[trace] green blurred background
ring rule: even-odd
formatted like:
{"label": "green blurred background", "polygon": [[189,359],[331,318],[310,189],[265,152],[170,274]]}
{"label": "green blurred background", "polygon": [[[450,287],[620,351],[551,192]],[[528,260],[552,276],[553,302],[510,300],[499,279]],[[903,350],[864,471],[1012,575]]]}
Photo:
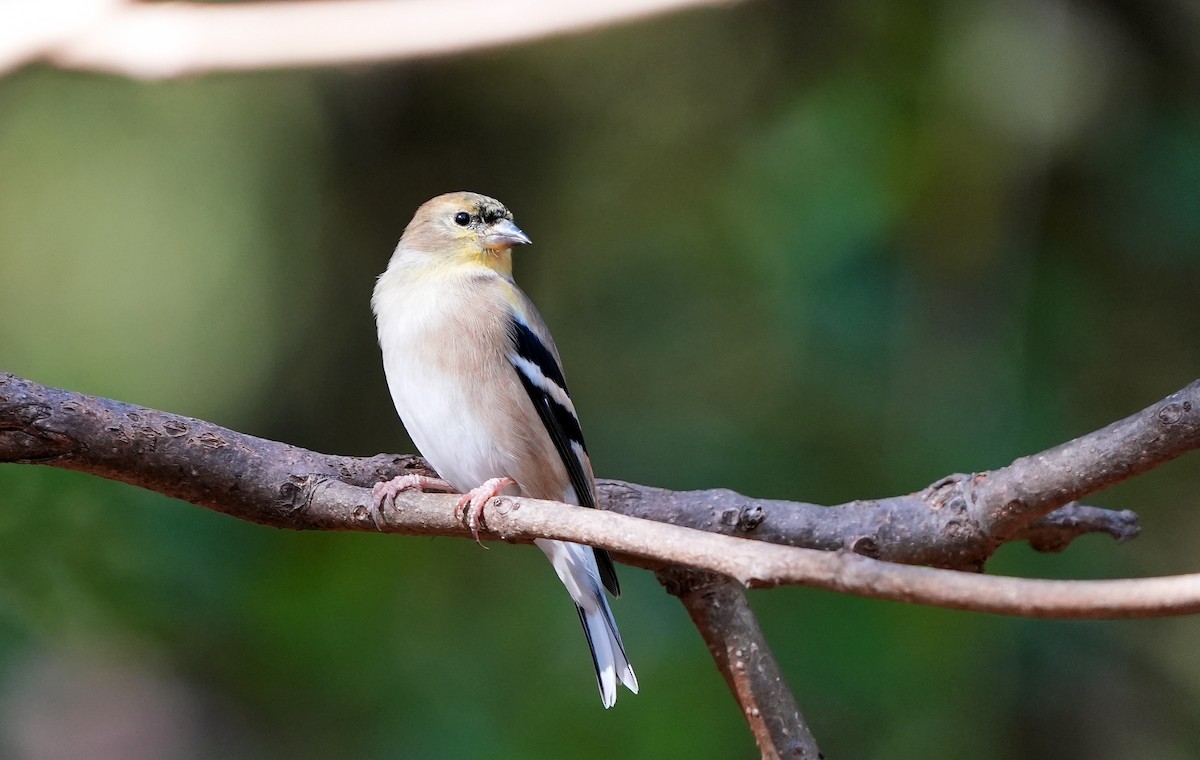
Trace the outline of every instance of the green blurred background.
{"label": "green blurred background", "polygon": [[[1096,428],[1153,402],[1200,375],[1200,11],[1193,2],[751,2],[493,52],[423,62],[338,70],[234,74],[152,84],[30,67],[0,80],[0,368],[54,385],[208,419],[237,430],[343,455],[411,451],[385,389],[368,302],[373,281],[416,205],[439,192],[470,188],[503,199],[537,245],[518,252],[517,276],[554,328],[599,475],[679,489],[727,486],[749,494],[829,503],[917,490],[945,473],[988,469]],[[0,466],[0,757],[19,758],[753,757],[757,754],[729,694],[681,608],[646,573],[627,568],[617,614],[644,690],[603,711],[575,614],[539,552],[503,545],[485,553],[467,541],[277,532],[96,478],[48,469]],[[940,611],[788,588],[751,595],[768,635],[829,758],[1184,758],[1200,756],[1200,622],[1055,623]],[[1199,459],[1188,457],[1091,500],[1142,513],[1145,535],[1126,547],[1092,536],[1056,556],[1006,546],[991,571],[1054,577],[1109,577],[1197,571]]]}

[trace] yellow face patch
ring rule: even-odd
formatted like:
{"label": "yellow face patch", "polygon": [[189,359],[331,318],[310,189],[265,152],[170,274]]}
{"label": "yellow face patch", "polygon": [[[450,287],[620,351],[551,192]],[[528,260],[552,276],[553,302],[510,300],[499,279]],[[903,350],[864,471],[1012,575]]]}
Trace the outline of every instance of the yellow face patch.
{"label": "yellow face patch", "polygon": [[433,199],[422,206],[417,212],[402,238],[402,244],[412,249],[435,255],[447,264],[483,266],[509,279],[512,275],[511,248],[488,247],[487,238],[495,232],[497,225],[507,225],[514,229],[511,213],[495,199],[473,193],[450,193]]}

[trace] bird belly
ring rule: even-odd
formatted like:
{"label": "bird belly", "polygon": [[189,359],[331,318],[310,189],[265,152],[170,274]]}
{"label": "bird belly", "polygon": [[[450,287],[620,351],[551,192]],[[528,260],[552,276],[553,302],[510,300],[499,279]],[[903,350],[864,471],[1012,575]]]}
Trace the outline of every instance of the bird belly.
{"label": "bird belly", "polygon": [[398,357],[392,360],[385,359],[389,386],[394,403],[402,422],[417,448],[439,475],[460,491],[466,491],[491,478],[506,476],[507,457],[495,447],[483,423],[471,410],[472,405],[462,388],[454,387],[462,381],[425,368],[416,367],[410,358]]}
{"label": "bird belly", "polygon": [[475,368],[455,365],[443,359],[456,354],[452,346],[439,341],[441,334],[453,334],[447,323],[455,317],[451,314],[439,319],[437,310],[426,310],[427,319],[419,323],[407,319],[381,320],[380,335],[386,378],[395,407],[414,444],[439,475],[460,491],[465,492],[491,478],[514,475],[514,455],[497,444],[497,406],[489,389],[496,379],[483,376]]}

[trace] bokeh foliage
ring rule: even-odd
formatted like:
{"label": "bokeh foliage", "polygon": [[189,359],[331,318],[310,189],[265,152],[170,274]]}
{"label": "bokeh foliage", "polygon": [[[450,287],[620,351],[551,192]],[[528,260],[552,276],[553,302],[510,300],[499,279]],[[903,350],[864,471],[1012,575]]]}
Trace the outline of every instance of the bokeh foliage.
{"label": "bokeh foliage", "polygon": [[[677,488],[727,486],[755,495],[833,502],[919,489],[944,473],[992,468],[1129,414],[1198,376],[1200,317],[1200,14],[1184,3],[755,2],[506,50],[417,63],[342,70],[240,74],[152,84],[29,68],[0,82],[0,368],[46,383],[206,418],[242,431],[347,455],[411,450],[386,396],[368,304],[371,285],[415,206],[438,192],[471,188],[505,200],[537,245],[518,253],[518,276],[553,326],[600,475]],[[647,575],[626,568],[618,616],[644,691],[602,711],[575,616],[542,557],[522,547],[481,551],[465,541],[277,533],[95,478],[29,467],[0,467],[0,756],[82,757],[751,757],[755,753],[733,704],[682,610]],[[788,588],[752,597],[826,754],[854,758],[1184,758],[1200,754],[1195,620],[1060,624],[921,609]],[[1146,533],[1128,547],[1089,537],[1058,557],[1007,546],[992,571],[1065,578],[1194,571],[1200,465],[1190,456],[1093,500],[1142,512]]]}

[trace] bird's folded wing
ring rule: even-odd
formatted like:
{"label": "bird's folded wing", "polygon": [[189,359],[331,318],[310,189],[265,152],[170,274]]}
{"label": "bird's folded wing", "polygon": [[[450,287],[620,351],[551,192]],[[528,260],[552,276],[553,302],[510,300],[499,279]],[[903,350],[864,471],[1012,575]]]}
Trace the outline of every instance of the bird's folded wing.
{"label": "bird's folded wing", "polygon": [[[586,447],[574,406],[569,396],[562,371],[552,351],[531,327],[514,314],[509,329],[512,345],[509,359],[565,466],[569,479],[580,505],[593,508],[596,504],[594,485],[588,464]],[[601,578],[606,588],[615,596],[619,596],[619,585],[611,558],[605,550],[596,548],[595,553]]]}

